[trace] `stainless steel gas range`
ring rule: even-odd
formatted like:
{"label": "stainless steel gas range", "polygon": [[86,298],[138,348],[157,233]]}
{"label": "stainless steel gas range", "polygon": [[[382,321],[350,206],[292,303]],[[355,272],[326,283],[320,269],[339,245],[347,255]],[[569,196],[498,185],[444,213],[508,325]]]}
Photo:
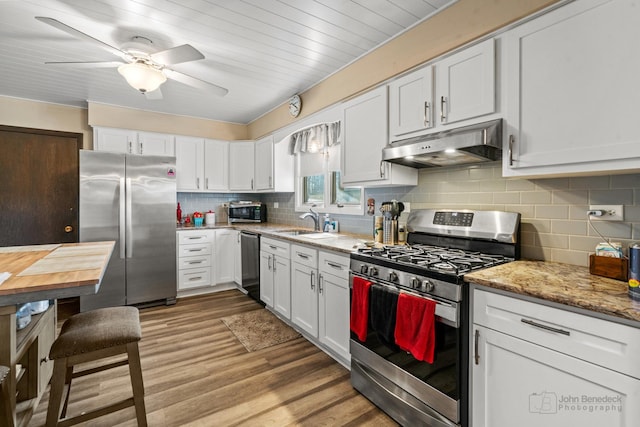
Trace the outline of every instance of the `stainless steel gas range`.
{"label": "stainless steel gas range", "polygon": [[[366,338],[351,331],[351,380],[354,387],[402,425],[449,426],[468,426],[468,358],[469,352],[468,287],[462,278],[465,273],[519,259],[519,236],[520,214],[497,211],[414,210],[409,216],[407,223],[407,245],[364,248],[351,254],[350,269],[350,283],[353,290],[354,280],[365,281],[369,287],[368,322]],[[435,333],[432,363],[422,360],[398,344],[398,329],[393,333],[399,294],[406,294],[436,303],[432,322]]]}

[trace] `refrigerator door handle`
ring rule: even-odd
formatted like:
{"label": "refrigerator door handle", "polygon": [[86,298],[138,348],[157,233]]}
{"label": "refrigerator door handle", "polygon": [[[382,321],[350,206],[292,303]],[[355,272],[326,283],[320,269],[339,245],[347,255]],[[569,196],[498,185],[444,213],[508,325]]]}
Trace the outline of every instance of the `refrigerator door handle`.
{"label": "refrigerator door handle", "polygon": [[119,225],[118,223],[119,235],[120,257],[122,259],[126,258],[125,257],[125,226],[126,222],[125,207],[125,178],[119,178],[119,194],[120,192],[119,201]]}
{"label": "refrigerator door handle", "polygon": [[126,258],[132,258],[133,254],[133,250],[132,221],[132,188],[131,178],[126,178]]}

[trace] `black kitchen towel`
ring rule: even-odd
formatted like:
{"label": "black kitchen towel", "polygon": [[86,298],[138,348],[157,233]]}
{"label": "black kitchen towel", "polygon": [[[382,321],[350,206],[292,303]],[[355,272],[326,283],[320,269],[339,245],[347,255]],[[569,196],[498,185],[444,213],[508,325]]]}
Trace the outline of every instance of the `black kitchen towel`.
{"label": "black kitchen towel", "polygon": [[372,329],[376,332],[379,338],[383,343],[392,348],[396,347],[395,342],[394,334],[396,322],[396,310],[399,292],[386,286],[374,284],[371,288],[371,293],[370,297],[371,301],[369,310]]}

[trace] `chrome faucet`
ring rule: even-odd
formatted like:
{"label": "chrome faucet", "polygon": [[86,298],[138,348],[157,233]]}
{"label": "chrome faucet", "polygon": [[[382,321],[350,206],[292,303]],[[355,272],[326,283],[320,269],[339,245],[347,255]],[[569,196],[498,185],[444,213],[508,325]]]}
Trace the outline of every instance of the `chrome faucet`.
{"label": "chrome faucet", "polygon": [[310,212],[307,212],[299,216],[300,219],[305,219],[309,217],[313,218],[314,224],[314,230],[316,231],[320,231],[320,230],[319,214],[311,209],[313,208],[309,208]]}

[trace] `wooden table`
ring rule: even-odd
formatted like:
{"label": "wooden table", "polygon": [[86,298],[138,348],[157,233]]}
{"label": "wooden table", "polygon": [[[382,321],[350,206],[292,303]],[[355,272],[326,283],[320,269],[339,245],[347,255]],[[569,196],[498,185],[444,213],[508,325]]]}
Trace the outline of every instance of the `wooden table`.
{"label": "wooden table", "polygon": [[[28,302],[73,297],[97,293],[115,244],[113,241],[102,242],[6,247],[0,247],[0,275],[5,271],[12,275],[0,285],[0,364],[11,367],[11,373],[8,379],[12,411],[17,425],[27,425],[51,374],[51,363],[44,360],[55,337],[56,310],[49,308],[45,313],[36,316],[31,325],[20,331],[16,331],[16,313],[17,305]],[[16,390],[23,394],[27,399],[16,407]],[[26,365],[19,372],[15,366],[22,360]]]}

